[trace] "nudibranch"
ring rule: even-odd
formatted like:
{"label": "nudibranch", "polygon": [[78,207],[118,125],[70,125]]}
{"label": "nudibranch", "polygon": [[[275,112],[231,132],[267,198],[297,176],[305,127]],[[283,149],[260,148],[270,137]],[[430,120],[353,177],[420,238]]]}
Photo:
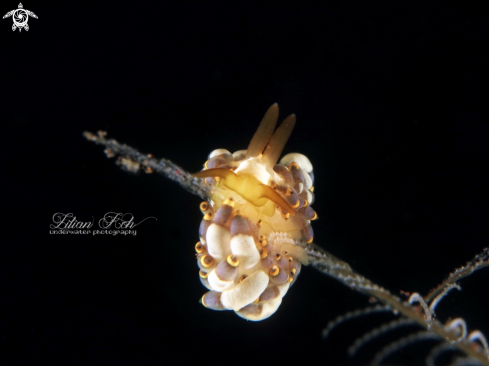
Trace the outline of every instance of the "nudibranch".
{"label": "nudibranch", "polygon": [[313,233],[310,222],[318,217],[310,205],[314,202],[314,178],[312,164],[306,156],[296,153],[287,154],[278,162],[283,149],[295,125],[296,117],[290,114],[275,131],[279,112],[278,105],[274,104],[267,111],[247,149],[232,153],[224,149],[217,149],[210,153],[203,170],[194,175],[204,179],[212,188],[209,200],[201,203],[200,208],[204,216],[199,229],[200,240],[195,247],[200,280],[209,291],[202,296],[201,302],[205,307],[215,310],[234,310],[240,317],[254,321],[265,320],[277,310],[289,288],[296,281],[301,269],[301,264],[307,265],[309,258],[299,242],[312,243]]}

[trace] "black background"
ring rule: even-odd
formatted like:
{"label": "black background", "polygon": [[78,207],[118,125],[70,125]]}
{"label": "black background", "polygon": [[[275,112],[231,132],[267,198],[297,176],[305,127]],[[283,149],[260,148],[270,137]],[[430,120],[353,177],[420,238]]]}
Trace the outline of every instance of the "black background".
{"label": "black background", "polygon": [[[106,130],[109,136],[147,153],[172,160],[191,172],[200,170],[209,152],[216,148],[245,149],[266,109],[278,101],[282,119],[294,112],[299,120],[285,151],[307,154],[314,166],[317,220],[314,224],[315,242],[349,263],[361,273],[396,293],[400,290],[425,292],[488,245],[489,201],[487,171],[489,158],[488,89],[488,4],[484,1],[425,1],[247,2],[48,2],[32,1],[22,3],[40,18],[29,20],[30,31],[11,32],[12,18],[0,21],[2,154],[4,191],[1,281],[0,357],[5,365],[48,365],[301,364],[353,365],[367,363],[390,337],[364,348],[354,360],[346,356],[348,346],[365,331],[389,318],[375,317],[342,325],[326,340],[321,340],[321,329],[336,316],[368,305],[368,299],[311,269],[304,268],[296,286],[290,289],[277,313],[261,323],[247,322],[230,312],[212,312],[197,303],[205,290],[199,282],[193,247],[198,238],[200,200],[160,176],[125,173],[104,156],[102,148],[83,139],[82,131]],[[440,321],[463,315],[470,328],[489,332],[488,269],[462,281],[463,291],[449,294],[436,311]],[[137,237],[110,236],[50,235],[48,230],[55,212],[72,213],[81,221],[96,220],[108,212],[132,213],[137,221],[154,216],[137,227]],[[389,361],[396,364],[418,364],[428,349],[407,348]],[[2,13],[17,7],[16,2],[2,2]]]}

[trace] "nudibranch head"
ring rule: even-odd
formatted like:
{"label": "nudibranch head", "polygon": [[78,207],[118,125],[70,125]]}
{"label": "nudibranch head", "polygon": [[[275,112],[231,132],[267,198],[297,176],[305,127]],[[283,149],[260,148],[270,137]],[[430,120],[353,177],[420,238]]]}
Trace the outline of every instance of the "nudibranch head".
{"label": "nudibranch head", "polygon": [[209,202],[204,202],[199,206],[204,216],[199,229],[200,242],[196,244],[197,262],[200,270],[199,275],[202,284],[210,290],[201,299],[202,305],[215,310],[234,310],[240,317],[255,321],[266,319],[276,311],[288,289],[295,281],[300,272],[301,264],[307,265],[308,258],[303,248],[297,244],[301,241],[312,243],[313,233],[310,222],[318,217],[310,205],[314,201],[313,187],[314,178],[312,164],[306,156],[296,153],[287,154],[278,162],[283,149],[295,125],[295,115],[288,116],[275,131],[278,114],[278,104],[273,104],[266,113],[247,149],[232,153],[224,149],[213,150],[204,165],[204,169],[194,175],[199,178],[203,178],[213,187]]}

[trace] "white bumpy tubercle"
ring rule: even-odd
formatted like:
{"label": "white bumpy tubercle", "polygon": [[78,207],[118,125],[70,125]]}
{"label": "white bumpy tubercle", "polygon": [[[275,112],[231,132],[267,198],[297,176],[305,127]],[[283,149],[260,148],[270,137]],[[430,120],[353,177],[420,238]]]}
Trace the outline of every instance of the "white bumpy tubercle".
{"label": "white bumpy tubercle", "polygon": [[289,288],[297,280],[302,264],[307,265],[308,257],[303,248],[298,245],[300,241],[312,242],[313,234],[310,222],[318,216],[310,206],[313,196],[313,180],[312,165],[306,156],[296,153],[288,154],[277,164],[278,159],[295,123],[295,115],[290,115],[274,133],[279,108],[275,103],[267,112],[247,149],[232,153],[224,149],[213,150],[204,166],[204,170],[194,175],[205,180],[214,187],[209,202],[203,202],[200,207],[204,217],[199,229],[200,240],[195,246],[200,279],[203,285],[210,290],[200,299],[203,305],[214,310],[234,310],[239,317],[254,321],[264,320],[276,312]]}

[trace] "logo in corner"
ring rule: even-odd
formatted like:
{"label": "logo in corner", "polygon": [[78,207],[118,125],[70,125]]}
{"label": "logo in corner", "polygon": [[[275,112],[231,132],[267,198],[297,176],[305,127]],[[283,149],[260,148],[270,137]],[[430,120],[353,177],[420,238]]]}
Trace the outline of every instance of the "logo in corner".
{"label": "logo in corner", "polygon": [[24,9],[22,3],[19,3],[18,8],[11,11],[4,15],[3,18],[4,19],[8,17],[12,16],[14,25],[13,23],[12,30],[14,31],[18,28],[20,33],[22,29],[23,27],[27,32],[29,29],[29,27],[27,23],[28,21],[29,16],[38,19],[37,15],[36,15],[32,12],[28,10]]}

